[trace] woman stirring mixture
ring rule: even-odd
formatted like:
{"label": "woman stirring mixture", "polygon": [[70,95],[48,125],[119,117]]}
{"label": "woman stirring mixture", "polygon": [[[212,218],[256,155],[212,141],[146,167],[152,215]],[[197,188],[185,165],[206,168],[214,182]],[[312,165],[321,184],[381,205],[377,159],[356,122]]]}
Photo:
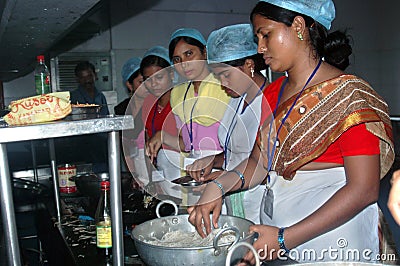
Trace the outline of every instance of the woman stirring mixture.
{"label": "woman stirring mixture", "polygon": [[[194,179],[204,181],[203,176],[207,176],[213,168],[231,170],[243,160],[248,158],[254,145],[258,129],[260,125],[262,103],[267,103],[263,99],[263,92],[269,84],[267,78],[261,74],[260,70],[265,69],[266,65],[260,62],[261,57],[257,52],[257,46],[254,42],[251,24],[238,24],[229,26],[213,31],[208,38],[207,45],[207,52],[208,62],[213,73],[221,82],[226,93],[232,97],[222,120],[218,132],[219,141],[225,151],[215,156],[208,156],[198,160],[188,166],[186,170]],[[235,193],[225,199],[228,214],[249,219],[255,223],[260,223],[259,212],[263,191],[261,186],[245,192]]]}
{"label": "woman stirring mixture", "polygon": [[[246,188],[265,183],[265,191],[261,209],[261,225],[251,226],[251,230],[260,233],[254,246],[266,260],[289,258],[294,260],[311,262],[335,260],[375,261],[379,252],[377,199],[379,190],[379,181],[389,169],[394,159],[394,152],[387,104],[365,81],[353,75],[346,74],[341,70],[350,53],[348,40],[344,34],[327,35],[336,14],[332,0],[268,0],[257,3],[250,16],[254,32],[258,40],[258,51],[273,71],[287,73],[287,78],[279,79],[270,85],[279,87],[276,106],[271,106],[275,119],[267,119],[260,131],[257,142],[249,159],[238,165],[235,169],[243,174]],[[198,232],[204,236],[203,225],[208,234],[211,230],[210,212],[214,213],[212,223],[216,225],[222,202],[222,196],[227,192],[238,190],[241,186],[240,178],[234,173],[228,172],[208,184],[197,206],[190,209],[190,221],[195,224]],[[345,256],[330,256],[329,249],[335,249]],[[248,254],[245,259],[254,262],[252,255]],[[353,249],[360,257],[351,257]],[[308,251],[312,251],[313,257],[305,256]],[[281,251],[270,253],[272,249]]]}

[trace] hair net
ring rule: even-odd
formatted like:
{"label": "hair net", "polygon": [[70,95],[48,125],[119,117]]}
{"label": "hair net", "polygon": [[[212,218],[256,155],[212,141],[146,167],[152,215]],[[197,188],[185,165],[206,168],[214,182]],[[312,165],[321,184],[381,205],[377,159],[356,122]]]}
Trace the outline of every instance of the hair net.
{"label": "hair net", "polygon": [[204,45],[206,45],[206,41],[202,34],[196,29],[190,28],[182,28],[177,30],[171,35],[170,42],[170,44],[172,40],[178,37],[190,37],[197,40]]}
{"label": "hair net", "polygon": [[169,54],[168,49],[162,46],[155,46],[147,50],[143,56],[143,58],[144,58],[151,55],[157,56],[164,59],[170,64],[171,64],[171,62],[169,58]]}
{"label": "hair net", "polygon": [[139,70],[140,66],[141,58],[137,57],[133,57],[128,60],[127,60],[123,66],[121,71],[121,75],[123,80],[123,83],[126,83],[132,74]]}
{"label": "hair net", "polygon": [[331,26],[331,23],[335,17],[335,8],[334,4],[332,0],[259,0],[265,2],[293,11],[309,16],[329,30]]}
{"label": "hair net", "polygon": [[230,25],[214,31],[209,35],[207,42],[207,55],[208,63],[217,63],[230,61],[247,57],[253,55],[257,53],[257,45],[254,41],[254,37],[252,28],[250,24],[237,24],[235,25]]}

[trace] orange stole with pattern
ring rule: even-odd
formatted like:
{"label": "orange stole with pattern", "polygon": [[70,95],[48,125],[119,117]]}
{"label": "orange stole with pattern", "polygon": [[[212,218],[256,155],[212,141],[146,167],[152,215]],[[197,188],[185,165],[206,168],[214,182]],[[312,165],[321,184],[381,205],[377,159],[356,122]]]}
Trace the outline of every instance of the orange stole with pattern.
{"label": "orange stole with pattern", "polygon": [[[325,152],[329,145],[339,138],[341,134],[354,125],[365,123],[367,130],[377,136],[380,140],[381,179],[388,172],[394,160],[394,151],[392,131],[388,108],[386,103],[372,88],[367,82],[353,75],[342,75],[336,78],[306,88],[286,120],[279,133],[278,140],[271,168],[286,179],[290,180],[294,177],[296,170],[315,159]],[[289,108],[293,103],[297,95],[294,95],[278,107],[274,121],[277,129]],[[261,127],[258,142],[262,150],[266,147],[269,129],[269,125],[267,122]]]}

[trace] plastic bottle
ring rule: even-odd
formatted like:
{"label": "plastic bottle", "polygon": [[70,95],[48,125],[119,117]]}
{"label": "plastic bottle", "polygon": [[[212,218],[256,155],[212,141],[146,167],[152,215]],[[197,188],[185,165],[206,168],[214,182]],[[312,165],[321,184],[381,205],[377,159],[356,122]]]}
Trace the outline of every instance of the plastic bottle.
{"label": "plastic bottle", "polygon": [[110,192],[110,181],[102,181],[101,184],[101,196],[100,196],[95,215],[96,229],[96,238],[98,254],[103,255],[108,263],[111,259],[112,249],[112,238],[111,215]]}
{"label": "plastic bottle", "polygon": [[42,55],[38,55],[37,58],[37,65],[34,72],[35,78],[35,82],[36,94],[40,95],[42,94],[46,94],[51,92],[50,83],[50,73],[45,63],[44,56]]}

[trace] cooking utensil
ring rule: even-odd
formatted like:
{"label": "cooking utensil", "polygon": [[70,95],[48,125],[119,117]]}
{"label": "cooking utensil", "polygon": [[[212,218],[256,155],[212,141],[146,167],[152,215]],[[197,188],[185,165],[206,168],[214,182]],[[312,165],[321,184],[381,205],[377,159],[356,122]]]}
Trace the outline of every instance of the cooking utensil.
{"label": "cooking utensil", "polygon": [[72,110],[70,114],[66,117],[70,117],[73,120],[86,119],[93,118],[97,118],[100,112],[101,106],[99,105],[83,105],[75,106],[77,105],[72,105]]}
{"label": "cooking utensil", "polygon": [[195,205],[200,198],[202,194],[202,192],[205,186],[205,184],[209,183],[211,180],[203,181],[197,181],[193,179],[189,176],[185,176],[181,177],[171,181],[173,183],[178,184],[182,186],[181,189],[182,205],[187,206],[191,206]]}
{"label": "cooking utensil", "polygon": [[256,261],[256,266],[260,266],[260,260],[259,256],[257,252],[253,246],[247,242],[240,242],[236,244],[228,251],[228,254],[226,260],[225,266],[231,266],[231,262],[234,250],[235,252],[236,250],[236,249],[242,246],[244,246],[248,248],[252,252],[254,257]]}
{"label": "cooking utensil", "polygon": [[[189,215],[175,215],[171,216],[158,218],[148,221],[136,226],[131,232],[131,236],[134,241],[136,249],[142,260],[149,266],[198,265],[224,265],[228,251],[236,242],[243,242],[253,243],[256,235],[255,233],[248,233],[250,225],[255,223],[242,218],[225,215],[221,215],[218,222],[219,228],[228,227],[223,231],[232,230],[236,232],[237,238],[234,243],[222,244],[217,244],[222,231],[213,239],[213,244],[206,247],[170,247],[155,245],[146,242],[156,239],[160,239],[168,232],[177,231],[194,232],[195,228],[188,220]],[[245,255],[245,252],[237,252],[231,257],[237,261]]]}
{"label": "cooking utensil", "polygon": [[191,176],[187,175],[173,180],[170,182],[181,185],[185,187],[194,187],[202,185],[207,183],[210,181],[198,181],[194,180]]}
{"label": "cooking utensil", "polygon": [[[109,180],[109,173],[86,173],[80,174],[69,178],[75,182],[78,191],[82,194],[87,196],[96,198],[100,196],[100,188],[101,181]],[[123,193],[132,191],[133,187],[133,177],[129,174],[125,174],[121,173],[121,188]]]}
{"label": "cooking utensil", "polygon": [[164,200],[160,202],[159,202],[156,207],[156,214],[159,219],[161,217],[160,213],[160,209],[163,204],[169,204],[173,206],[174,208],[174,215],[178,215],[178,206],[171,200]]}
{"label": "cooking utensil", "polygon": [[100,195],[101,181],[107,180],[109,179],[108,174],[109,173],[94,174],[96,173],[87,173],[83,174],[79,174],[70,178],[71,180],[75,181],[76,186],[79,192],[84,195],[91,197],[99,197]]}
{"label": "cooking utensil", "polygon": [[39,183],[26,180],[23,180],[19,178],[14,178],[12,179],[13,185],[13,195],[15,203],[18,204],[32,203],[35,199],[39,199],[45,197],[49,195],[49,189],[48,187],[44,185]]}
{"label": "cooking utensil", "polygon": [[[160,207],[160,201],[157,199],[149,196],[144,192],[140,191],[136,191],[129,195],[127,199],[123,200],[123,220],[124,224],[132,225],[136,225],[155,218],[162,216],[170,215],[176,212],[176,204],[172,204],[172,207],[170,204]],[[149,201],[146,203],[146,196],[148,196]],[[165,203],[170,203],[169,201]]]}
{"label": "cooking utensil", "polygon": [[191,176],[187,175],[185,176],[183,176],[173,180],[170,182],[177,184],[182,184],[187,183],[194,180]]}

